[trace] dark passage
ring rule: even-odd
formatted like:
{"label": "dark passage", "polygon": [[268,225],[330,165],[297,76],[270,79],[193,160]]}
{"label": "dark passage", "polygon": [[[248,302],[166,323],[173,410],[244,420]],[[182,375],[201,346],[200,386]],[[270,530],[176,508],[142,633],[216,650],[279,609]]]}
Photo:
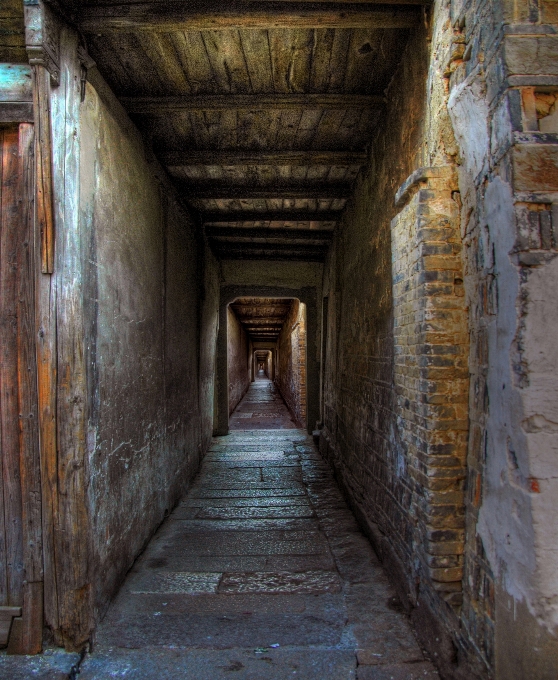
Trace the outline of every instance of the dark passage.
{"label": "dark passage", "polygon": [[[117,676],[132,680],[213,680],[233,677],[245,680],[279,680],[298,677],[305,680],[434,679],[438,676],[417,645],[406,616],[398,609],[394,591],[370,546],[344,502],[330,473],[307,434],[301,429],[252,429],[214,438],[195,483],[138,560],[99,629],[93,655],[86,657],[80,676],[81,680],[100,680]],[[264,410],[271,407],[288,415],[268,380],[259,376],[243,402]]]}
{"label": "dark passage", "polygon": [[276,429],[292,429],[298,426],[288,409],[276,386],[265,374],[263,370],[260,370],[245,396],[235,410],[231,417],[229,426],[231,430]]}

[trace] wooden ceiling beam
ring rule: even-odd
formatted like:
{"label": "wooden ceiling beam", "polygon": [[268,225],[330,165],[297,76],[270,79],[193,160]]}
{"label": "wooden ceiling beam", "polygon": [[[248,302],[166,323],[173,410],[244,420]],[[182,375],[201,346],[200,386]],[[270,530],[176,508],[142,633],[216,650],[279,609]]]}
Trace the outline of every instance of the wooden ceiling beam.
{"label": "wooden ceiling beam", "polygon": [[233,250],[247,250],[245,251],[258,250],[294,251],[301,252],[326,252],[328,248],[328,244],[301,244],[294,242],[281,244],[275,243],[271,244],[252,242],[254,241],[241,243],[235,242],[225,242],[212,240],[212,245],[220,251]]}
{"label": "wooden ceiling beam", "polygon": [[328,243],[332,240],[333,235],[333,231],[304,229],[284,229],[262,228],[224,227],[206,227],[206,234],[213,239],[234,239],[236,243],[240,243],[236,239],[243,239],[242,245],[246,244],[244,239],[250,239],[254,240],[267,239],[290,241],[294,244],[299,241],[324,241]]}
{"label": "wooden ceiling beam", "polygon": [[421,8],[408,5],[383,3],[351,4],[343,2],[303,2],[277,1],[263,6],[246,0],[191,0],[187,2],[164,2],[144,1],[106,5],[81,5],[77,22],[82,31],[100,34],[104,31],[165,31],[240,29],[262,29],[285,28],[289,29],[330,28],[395,29],[415,27],[422,19]]}
{"label": "wooden ceiling beam", "polygon": [[305,185],[301,184],[289,185],[272,185],[268,187],[258,186],[247,186],[215,184],[198,185],[175,182],[181,192],[188,200],[203,199],[229,200],[244,199],[269,199],[273,198],[290,199],[348,199],[353,191],[350,184],[341,184]]}
{"label": "wooden ceiling beam", "polygon": [[226,252],[220,252],[216,255],[222,260],[261,260],[286,261],[324,262],[325,258],[325,254],[319,253],[289,253],[273,251],[254,253],[239,251],[230,251]]}
{"label": "wooden ceiling beam", "polygon": [[284,94],[228,95],[205,95],[162,97],[123,97],[119,99],[129,113],[155,115],[165,115],[169,112],[176,111],[219,111],[242,110],[252,111],[300,109],[307,110],[343,110],[382,109],[385,103],[385,97],[380,95],[326,94]]}
{"label": "wooden ceiling beam", "polygon": [[202,212],[202,219],[204,226],[214,226],[232,223],[253,222],[336,222],[341,218],[342,211],[325,211],[309,212],[307,211],[286,210],[282,211],[270,211],[266,212],[250,211],[228,211]]}
{"label": "wooden ceiling beam", "polygon": [[309,166],[313,165],[334,166],[363,166],[367,161],[367,154],[363,152],[339,151],[271,151],[267,152],[229,151],[208,150],[204,151],[175,150],[168,152],[160,152],[156,154],[161,162],[169,168],[172,174],[173,170],[186,166],[240,166],[244,165],[265,166]]}

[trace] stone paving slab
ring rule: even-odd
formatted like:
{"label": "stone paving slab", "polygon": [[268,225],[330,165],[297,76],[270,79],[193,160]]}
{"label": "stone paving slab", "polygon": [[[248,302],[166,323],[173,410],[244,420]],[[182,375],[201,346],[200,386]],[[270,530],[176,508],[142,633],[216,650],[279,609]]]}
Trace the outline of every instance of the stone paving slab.
{"label": "stone paving slab", "polygon": [[188,522],[187,529],[192,532],[199,531],[205,534],[209,532],[234,531],[260,531],[268,529],[295,530],[312,531],[316,532],[319,528],[316,519],[308,518],[257,518],[259,517],[232,519],[233,518],[221,519],[214,519],[199,517],[192,519],[188,519],[173,515],[172,520],[176,522]]}
{"label": "stone paving slab", "polygon": [[172,645],[214,649],[224,649],[233,647],[264,646],[277,642],[283,646],[294,645],[315,645],[336,646],[340,644],[344,626],[343,612],[325,611],[318,615],[287,613],[256,614],[245,616],[235,614],[214,616],[200,614],[192,615],[184,613],[173,615],[162,610],[154,613],[138,613],[124,620],[117,626],[107,626],[97,635],[98,644],[104,648],[112,646],[123,648],[141,648],[147,645],[167,646]]}
{"label": "stone paving slab", "polygon": [[167,530],[164,540],[157,541],[152,547],[151,553],[158,555],[162,553],[169,556],[178,555],[197,555],[201,556],[220,555],[232,556],[237,555],[309,555],[329,552],[327,541],[319,531],[310,531],[244,530],[223,532],[219,531],[204,532],[192,531],[182,525],[187,522],[171,522],[166,525]]}
{"label": "stone paving slab", "polygon": [[382,666],[359,666],[357,673],[357,680],[438,680],[439,676],[432,664],[423,662],[421,663],[388,665]]}
{"label": "stone paving slab", "polygon": [[5,680],[67,680],[73,667],[79,663],[80,655],[75,653],[67,653],[59,649],[47,648],[43,654],[34,656],[9,656],[4,652],[0,652],[0,679]]}
{"label": "stone paving slab", "polygon": [[268,507],[293,507],[297,506],[310,507],[310,504],[306,495],[285,497],[279,496],[268,496],[261,498],[189,498],[182,502],[176,512],[179,512],[180,508],[189,507],[204,508],[202,507],[221,508],[255,508],[253,509]]}
{"label": "stone paving slab", "polygon": [[[260,505],[249,507],[235,506],[229,507],[207,506],[195,508],[191,507],[187,510],[196,510],[197,512],[187,519],[196,518],[202,520],[212,519],[217,520],[252,519],[274,519],[297,518],[310,518],[315,517],[314,510],[308,505],[294,505],[289,507],[287,505],[275,506],[268,505],[264,506]],[[186,519],[183,515],[186,508],[179,508],[173,515],[173,519]]]}
{"label": "stone paving slab", "polygon": [[213,488],[201,488],[193,489],[189,496],[190,500],[200,498],[267,498],[297,496],[304,497],[308,501],[304,487],[300,487],[296,488],[290,487],[282,489],[249,489],[245,488],[237,489],[214,489]]}
{"label": "stone paving slab", "polygon": [[296,649],[281,649],[267,648],[263,651],[256,651],[252,648],[210,652],[195,650],[149,648],[131,651],[118,649],[103,652],[85,660],[79,680],[106,680],[110,678],[123,678],[127,680],[281,680],[291,680],[298,678],[302,680],[355,680],[354,655],[348,650]]}

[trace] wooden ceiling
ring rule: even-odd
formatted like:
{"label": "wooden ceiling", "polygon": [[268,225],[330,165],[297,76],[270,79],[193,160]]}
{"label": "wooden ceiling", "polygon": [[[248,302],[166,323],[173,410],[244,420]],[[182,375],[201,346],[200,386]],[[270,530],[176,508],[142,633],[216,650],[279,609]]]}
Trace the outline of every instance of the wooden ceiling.
{"label": "wooden ceiling", "polygon": [[293,302],[293,299],[271,298],[239,298],[230,305],[242,325],[252,340],[256,342],[263,341],[275,342],[278,337]]}
{"label": "wooden ceiling", "polygon": [[410,30],[422,17],[421,3],[377,4],[355,0],[343,2],[223,0],[75,3],[71,9],[98,67],[147,138],[185,200],[198,212],[215,253],[221,258],[323,261],[336,223],[350,195],[355,178],[366,161],[367,145],[373,135],[384,103],[384,92],[397,66]]}

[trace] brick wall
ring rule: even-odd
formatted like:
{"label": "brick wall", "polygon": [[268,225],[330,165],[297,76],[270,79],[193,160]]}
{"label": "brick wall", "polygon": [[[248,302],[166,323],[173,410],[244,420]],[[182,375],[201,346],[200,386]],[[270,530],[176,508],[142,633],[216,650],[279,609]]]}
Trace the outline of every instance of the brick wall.
{"label": "brick wall", "polygon": [[410,495],[408,511],[415,521],[411,543],[407,547],[414,559],[413,577],[429,580],[429,586],[452,607],[458,608],[462,602],[464,523],[464,486],[468,425],[468,340],[461,257],[461,240],[459,232],[459,207],[452,195],[457,187],[457,179],[451,165],[440,168],[424,168],[414,173],[395,198],[398,206],[405,205],[391,223],[395,358],[394,363],[394,380],[397,433],[401,457],[400,464],[406,477]]}

